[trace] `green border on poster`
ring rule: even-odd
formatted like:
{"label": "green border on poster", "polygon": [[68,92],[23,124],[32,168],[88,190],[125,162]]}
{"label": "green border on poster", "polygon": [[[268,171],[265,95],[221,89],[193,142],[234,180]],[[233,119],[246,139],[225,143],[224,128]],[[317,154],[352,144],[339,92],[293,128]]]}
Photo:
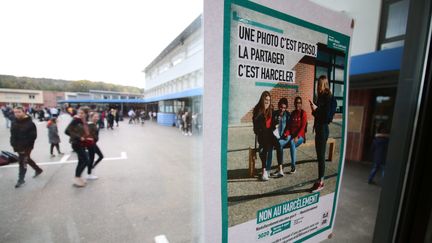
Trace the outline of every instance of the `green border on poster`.
{"label": "green border on poster", "polygon": [[[348,62],[348,58],[350,37],[341,33],[332,30],[300,19],[278,11],[252,2],[247,0],[224,0],[224,7],[223,58],[223,71],[222,116],[221,147],[221,173],[222,219],[222,243],[228,243],[228,225],[227,186],[227,162],[228,128],[229,96],[230,68],[230,46],[231,24],[231,4],[235,4],[260,13],[312,30],[332,36],[336,38],[347,47],[346,50],[344,76],[344,85],[347,86]],[[342,120],[342,141],[340,145],[340,152],[338,173],[334,197],[332,214],[329,226],[304,237],[296,242],[302,242],[330,229],[333,224],[336,206],[336,201],[339,191],[339,186],[344,153],[345,139],[346,107],[347,88],[344,89]]]}
{"label": "green border on poster", "polygon": [[227,159],[228,137],[228,122],[229,100],[229,90],[230,68],[230,43],[231,21],[231,0],[225,0],[224,4],[223,49],[223,69],[222,112],[221,145],[221,195],[222,227],[222,243],[228,243],[228,213],[227,200],[228,196],[227,187]]}

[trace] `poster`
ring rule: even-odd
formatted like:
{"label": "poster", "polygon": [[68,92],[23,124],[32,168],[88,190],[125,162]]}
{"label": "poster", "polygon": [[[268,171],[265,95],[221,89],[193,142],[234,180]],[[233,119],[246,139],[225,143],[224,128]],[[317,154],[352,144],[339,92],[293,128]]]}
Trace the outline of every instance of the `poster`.
{"label": "poster", "polygon": [[[347,92],[348,65],[350,34],[343,34],[326,27],[311,23],[281,11],[249,1],[235,0],[224,2],[222,104],[221,123],[221,153],[220,158],[221,168],[221,242],[292,242],[317,241],[327,238],[331,233],[335,218],[335,213],[344,159]],[[318,79],[325,76],[328,81],[334,106],[325,153],[324,187],[320,190],[315,191],[311,189],[318,178],[318,165],[315,144],[314,118],[309,101],[316,103]],[[291,139],[282,151],[282,160],[277,153],[276,145],[261,158],[263,140],[253,121],[267,98],[273,108],[272,115],[265,119],[267,129],[273,129],[275,139],[279,142],[281,138],[286,140],[285,128],[292,119],[279,115],[277,119],[273,114],[283,114],[277,110],[286,102],[288,112],[299,111],[301,123],[306,123],[302,137],[297,132],[294,141],[295,149],[291,149]],[[320,13],[321,7],[307,3],[304,7],[311,6],[310,13]],[[281,163],[283,175],[278,174]],[[267,168],[265,177],[263,167]]]}

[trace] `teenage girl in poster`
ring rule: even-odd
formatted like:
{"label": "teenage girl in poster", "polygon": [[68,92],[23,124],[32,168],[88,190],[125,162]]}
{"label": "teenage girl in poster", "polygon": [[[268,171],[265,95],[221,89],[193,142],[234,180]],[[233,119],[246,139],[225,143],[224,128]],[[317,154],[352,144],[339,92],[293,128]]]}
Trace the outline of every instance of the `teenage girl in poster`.
{"label": "teenage girl in poster", "polygon": [[270,92],[264,91],[261,95],[260,99],[256,105],[253,110],[253,128],[258,140],[259,146],[258,150],[259,154],[262,164],[262,180],[266,181],[269,179],[268,175],[271,168],[271,155],[273,148],[276,148],[277,154],[278,164],[282,164],[281,155],[282,151],[281,151],[279,143],[273,132],[278,124],[277,118],[277,114],[273,112],[273,107],[271,104],[271,97]]}
{"label": "teenage girl in poster", "polygon": [[327,78],[324,74],[318,78],[317,91],[318,96],[316,104],[309,100],[312,111],[312,115],[314,116],[315,143],[315,147],[317,156],[318,164],[318,179],[310,190],[314,192],[322,190],[324,186],[325,162],[325,156],[326,146],[327,140],[329,136],[329,116],[331,107],[331,103],[332,95],[329,87],[329,83]]}

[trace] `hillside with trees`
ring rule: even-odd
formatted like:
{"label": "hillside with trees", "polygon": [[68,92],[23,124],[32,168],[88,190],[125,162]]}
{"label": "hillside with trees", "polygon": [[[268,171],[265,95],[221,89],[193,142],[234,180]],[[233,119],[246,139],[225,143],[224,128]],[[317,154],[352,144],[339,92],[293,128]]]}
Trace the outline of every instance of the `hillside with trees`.
{"label": "hillside with trees", "polygon": [[69,81],[65,80],[42,78],[18,77],[10,75],[0,75],[0,88],[19,89],[41,90],[52,91],[77,92],[87,92],[90,90],[98,90],[111,91],[133,93],[143,93],[143,89],[136,87],[130,86],[126,86],[101,82],[94,82],[87,80]]}

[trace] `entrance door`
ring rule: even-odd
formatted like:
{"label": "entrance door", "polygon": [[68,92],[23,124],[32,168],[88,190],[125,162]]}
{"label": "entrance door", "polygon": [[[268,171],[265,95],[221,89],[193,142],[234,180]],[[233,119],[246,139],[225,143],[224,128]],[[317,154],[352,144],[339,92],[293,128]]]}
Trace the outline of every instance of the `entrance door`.
{"label": "entrance door", "polygon": [[370,117],[369,126],[366,126],[365,137],[363,149],[363,160],[371,160],[370,148],[374,137],[377,131],[379,126],[383,126],[389,130],[390,130],[393,117],[393,113],[395,102],[396,92],[396,88],[386,88],[384,89],[377,89],[372,91],[373,93],[371,102],[372,108],[372,116]]}

